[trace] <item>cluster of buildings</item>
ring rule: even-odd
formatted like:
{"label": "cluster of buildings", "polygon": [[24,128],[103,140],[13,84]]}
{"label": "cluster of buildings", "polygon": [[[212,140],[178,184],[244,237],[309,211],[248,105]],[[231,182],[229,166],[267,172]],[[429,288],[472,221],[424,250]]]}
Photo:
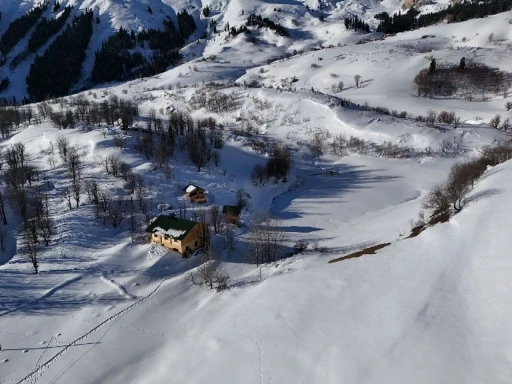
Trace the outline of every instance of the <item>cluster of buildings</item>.
{"label": "cluster of buildings", "polygon": [[[186,258],[199,248],[204,246],[204,235],[207,230],[207,225],[205,224],[190,220],[178,218],[174,216],[164,215],[160,215],[150,223],[146,230],[149,235],[150,241],[154,243],[176,251]],[[207,202],[206,194],[204,189],[192,184],[188,184],[183,190],[187,199],[192,203],[199,204],[203,204]],[[225,205],[222,209],[222,213],[226,222],[234,224],[238,223],[241,211],[241,207]]]}

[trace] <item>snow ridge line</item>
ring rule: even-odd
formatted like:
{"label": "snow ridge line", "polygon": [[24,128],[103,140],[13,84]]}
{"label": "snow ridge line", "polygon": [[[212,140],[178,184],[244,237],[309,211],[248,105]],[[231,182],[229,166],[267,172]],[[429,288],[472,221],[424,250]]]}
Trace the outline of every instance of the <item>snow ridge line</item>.
{"label": "snow ridge line", "polygon": [[172,278],[185,274],[187,272],[185,271],[167,277],[158,284],[153,291],[146,296],[106,319],[83,335],[68,344],[51,358],[28,374],[28,375],[15,383],[20,384],[36,381],[41,377],[46,369],[72,347],[76,345],[115,319],[123,315],[140,304],[141,304],[153,296],[157,292],[164,282]]}

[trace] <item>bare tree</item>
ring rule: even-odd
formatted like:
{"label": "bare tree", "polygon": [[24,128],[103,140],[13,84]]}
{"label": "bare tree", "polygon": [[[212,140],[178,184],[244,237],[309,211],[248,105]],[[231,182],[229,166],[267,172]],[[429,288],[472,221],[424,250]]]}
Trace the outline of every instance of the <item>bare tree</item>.
{"label": "bare tree", "polygon": [[251,226],[248,235],[248,240],[249,244],[248,251],[248,260],[257,264],[258,265],[276,261],[281,257],[287,237],[285,232],[282,230],[280,221],[276,219],[271,218],[268,213],[263,213],[258,215],[255,221]]}
{"label": "bare tree", "polygon": [[250,175],[251,179],[252,182],[254,186],[260,185],[264,185],[268,177],[264,166],[260,164],[256,164],[253,169]]}
{"label": "bare tree", "polygon": [[437,118],[437,114],[436,112],[432,110],[429,110],[428,109],[426,119],[425,117],[426,125],[429,127],[435,127],[435,123]]}
{"label": "bare tree", "polygon": [[212,225],[214,233],[217,234],[220,232],[221,226],[221,214],[219,206],[215,204],[209,207],[210,223]]}
{"label": "bare tree", "polygon": [[46,119],[50,114],[52,112],[52,108],[51,107],[47,101],[43,101],[45,102],[41,102],[37,107],[39,115],[43,118],[41,119]]}
{"label": "bare tree", "polygon": [[493,118],[491,119],[489,125],[494,128],[497,129],[499,128],[501,120],[501,116],[498,114]]}
{"label": "bare tree", "polygon": [[26,254],[28,259],[32,266],[34,273],[38,275],[39,269],[39,254],[38,244],[36,239],[34,239],[33,233],[28,228],[24,232],[24,238],[26,249]]}
{"label": "bare tree", "polygon": [[73,197],[76,203],[76,208],[78,208],[80,203],[80,198],[82,190],[82,184],[80,180],[74,180],[72,183],[72,187]]}
{"label": "bare tree", "polygon": [[3,223],[3,225],[7,225],[8,224],[7,219],[7,215],[5,209],[5,202],[3,194],[1,190],[0,191],[0,217]]}
{"label": "bare tree", "polygon": [[114,228],[117,228],[120,224],[124,217],[124,202],[122,199],[118,199],[114,201],[112,201],[108,204],[107,213],[111,223]]}
{"label": "bare tree", "polygon": [[357,88],[359,88],[361,84],[361,79],[362,79],[361,75],[357,74],[355,76],[354,74],[354,79],[356,87]]}
{"label": "bare tree", "polygon": [[203,283],[206,284],[209,289],[215,289],[219,291],[227,289],[229,280],[229,275],[220,268],[220,264],[216,257],[212,248],[210,248],[205,254],[205,260],[203,264],[198,268],[199,275]]}
{"label": "bare tree", "polygon": [[445,192],[448,199],[451,203],[455,211],[459,211],[463,208],[466,203],[466,195],[470,192],[471,186],[471,180],[463,167],[459,164],[456,164],[451,168],[445,188]]}
{"label": "bare tree", "polygon": [[67,163],[68,152],[70,147],[70,144],[69,139],[63,136],[59,136],[56,141],[59,154],[61,158],[64,163]]}
{"label": "bare tree", "polygon": [[422,205],[424,209],[431,210],[434,215],[440,214],[445,212],[449,209],[450,205],[445,189],[445,185],[435,185],[429,192],[425,197]]}
{"label": "bare tree", "polygon": [[87,180],[84,185],[86,192],[88,196],[88,201],[93,204],[98,204],[99,202],[99,188],[98,184],[95,180],[91,180],[91,181]]}
{"label": "bare tree", "polygon": [[68,187],[63,190],[63,195],[68,204],[69,209],[71,210],[72,208],[72,203],[73,193],[72,188]]}
{"label": "bare tree", "polygon": [[80,154],[77,148],[73,147],[68,150],[67,163],[68,171],[73,182],[75,182],[80,178],[83,165],[82,154]]}
{"label": "bare tree", "polygon": [[6,250],[7,232],[5,229],[6,228],[0,228],[0,250],[3,252],[7,251]]}
{"label": "bare tree", "polygon": [[240,208],[242,210],[248,208],[250,203],[251,195],[248,193],[242,188],[241,188],[236,191],[236,206]]}
{"label": "bare tree", "polygon": [[227,224],[224,229],[225,248],[228,252],[229,256],[230,255],[236,250],[236,243],[237,243],[236,239],[235,234],[231,225]]}

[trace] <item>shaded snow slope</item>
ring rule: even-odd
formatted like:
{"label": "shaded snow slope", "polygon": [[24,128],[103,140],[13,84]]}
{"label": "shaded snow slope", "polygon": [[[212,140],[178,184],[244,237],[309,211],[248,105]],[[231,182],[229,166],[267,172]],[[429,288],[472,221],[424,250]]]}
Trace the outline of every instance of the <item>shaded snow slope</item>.
{"label": "shaded snow slope", "polygon": [[[98,383],[179,382],[200,383],[205,381],[229,383],[298,382],[394,383],[398,382],[437,383],[507,383],[512,369],[508,357],[512,348],[511,315],[506,306],[512,298],[508,283],[512,267],[507,251],[512,245],[505,229],[510,227],[512,166],[507,163],[490,170],[474,189],[469,206],[449,222],[430,229],[413,239],[399,241],[373,255],[332,264],[326,262],[337,253],[301,255],[263,268],[261,273],[227,262],[227,269],[238,275],[235,287],[220,295],[192,285],[183,275],[161,282],[153,281],[144,290],[132,286],[127,275],[116,283],[112,292],[101,275],[57,280],[51,296],[44,297],[46,304],[38,309],[19,309],[16,322],[13,313],[2,317],[3,358],[10,360],[1,367],[5,379],[20,378],[31,369],[49,341],[49,347],[43,359],[51,362],[34,373],[41,383]],[[390,199],[383,200],[379,206],[395,205],[394,209],[375,211],[377,206],[368,205],[373,189],[387,190],[385,182],[375,178],[360,187],[336,188],[336,178],[306,188],[293,198],[295,211],[300,210],[303,218],[288,217],[289,208],[279,200],[275,203],[286,226],[316,226],[317,236],[333,235],[327,244],[340,252],[355,239],[380,240],[378,233],[386,233],[400,215],[400,203],[390,197],[398,193],[389,190]],[[118,273],[128,266],[117,264],[121,259],[141,260],[131,266],[132,271],[155,262],[141,257],[148,248],[130,248],[125,245],[109,251],[117,263],[104,266]],[[316,215],[324,203],[317,198],[313,206],[305,198],[307,194],[326,193],[331,212],[339,212],[338,220],[351,224],[337,230],[332,220],[336,215]],[[342,212],[357,206],[375,213],[355,222]],[[52,326],[40,327],[35,324],[40,316],[52,316]],[[399,177],[403,172],[393,166],[388,173]],[[138,298],[129,300],[123,292],[134,293],[134,287]],[[160,254],[157,263],[175,261]],[[86,300],[93,295],[97,298],[81,305],[76,300]],[[410,215],[418,206],[410,206],[407,210]],[[169,273],[177,268],[168,263]],[[418,179],[419,185],[430,183]]]}
{"label": "shaded snow slope", "polygon": [[[257,32],[257,45],[244,36],[229,39],[225,35],[183,48],[189,62],[156,76],[84,92],[86,99],[99,103],[113,95],[137,103],[141,115],[126,134],[117,126],[83,127],[59,130],[46,120],[37,125],[24,125],[0,143],[2,150],[17,142],[25,143],[30,163],[44,170],[51,183],[46,187],[56,230],[50,247],[41,247],[41,274],[32,276],[15,219],[9,222],[10,247],[0,259],[0,384],[29,382],[77,384],[92,383],[294,383],[509,383],[512,372],[511,288],[512,262],[509,257],[512,208],[512,163],[489,169],[473,190],[466,208],[446,223],[430,228],[414,239],[403,240],[419,216],[422,198],[432,186],[444,181],[453,163],[475,155],[485,145],[510,139],[508,133],[491,128],[488,120],[498,112],[507,117],[504,104],[511,96],[498,94],[487,100],[419,99],[410,84],[416,72],[428,65],[428,55],[453,62],[463,55],[509,71],[510,13],[459,24],[435,26],[367,44],[354,45],[364,36],[346,31],[337,36],[334,12],[321,25],[317,17],[305,14],[296,27],[291,21],[303,5],[292,3],[277,12],[297,36],[286,40],[264,30]],[[214,292],[192,283],[187,272],[199,266],[200,255],[186,259],[161,247],[131,241],[127,218],[118,229],[100,222],[84,191],[80,207],[70,210],[62,196],[70,181],[56,148],[50,149],[60,135],[84,153],[83,179],[96,181],[115,196],[123,195],[124,180],[106,174],[101,162],[107,155],[117,155],[148,185],[149,210],[155,215],[162,206],[173,206],[174,213],[184,198],[182,189],[191,183],[207,190],[208,204],[234,205],[236,190],[243,187],[251,196],[251,207],[242,214],[243,227],[235,229],[240,248],[231,256],[222,254],[222,266],[232,278],[228,291]],[[164,120],[168,111],[186,111],[195,119],[213,117],[222,126],[226,143],[218,151],[221,163],[198,170],[178,146],[169,164],[174,176],[170,178],[133,148],[151,110]],[[244,250],[247,228],[257,211],[267,209],[282,222],[290,246],[299,239],[317,243],[327,251],[319,253],[312,250],[260,268],[246,262]],[[413,148],[410,157],[390,159],[371,151],[337,156],[329,152],[312,154],[310,143],[316,133],[361,138],[375,146],[390,143]],[[293,152],[293,167],[286,181],[254,186],[248,176],[255,164],[266,164],[269,141],[284,142]],[[210,3],[222,23],[242,22],[241,8],[271,13],[276,4],[257,2]],[[224,84],[216,90],[235,100],[228,110],[213,112],[191,102],[212,81]],[[454,111],[463,120],[458,128],[441,123],[435,130],[413,120],[428,109]],[[342,107],[338,97],[409,112],[410,118],[400,119],[353,106]],[[118,2],[101,15],[108,21],[124,23],[123,10],[109,16],[109,9],[152,6],[154,13],[164,2]],[[373,254],[328,265],[329,260],[385,241],[393,244]],[[327,41],[338,42],[347,46],[305,52],[267,64],[267,60]],[[347,89],[333,96],[331,84],[343,79]],[[484,36],[494,27],[501,39],[491,43]],[[353,88],[353,75],[363,75],[363,88]],[[65,102],[52,101],[49,105],[57,112]],[[251,127],[256,133],[243,135],[236,132]],[[114,144],[120,137],[126,142],[121,149]],[[218,234],[213,242],[222,249],[222,240]],[[106,34],[111,26],[100,20]],[[89,6],[108,4],[90,1]]]}

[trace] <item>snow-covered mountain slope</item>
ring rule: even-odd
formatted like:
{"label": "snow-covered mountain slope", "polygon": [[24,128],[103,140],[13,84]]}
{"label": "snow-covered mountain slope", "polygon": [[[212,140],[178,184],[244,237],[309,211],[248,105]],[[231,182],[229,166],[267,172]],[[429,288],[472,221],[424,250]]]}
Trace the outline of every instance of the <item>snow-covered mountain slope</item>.
{"label": "snow-covered mountain slope", "polygon": [[[257,0],[244,1],[232,0],[227,2],[190,0],[64,0],[59,2],[62,8],[67,5],[73,6],[72,17],[90,8],[99,22],[93,24],[93,35],[87,51],[87,57],[83,64],[81,81],[74,89],[81,89],[91,75],[96,52],[108,37],[121,28],[138,32],[147,28],[163,29],[163,21],[169,17],[176,24],[176,14],[184,9],[194,17],[197,27],[195,33],[188,38],[188,42],[196,42],[206,29],[209,22],[215,20],[219,32],[227,26],[238,27],[246,23],[248,15],[252,13],[259,14],[281,24],[291,31],[291,39],[277,39],[270,35],[262,36],[263,43],[279,47],[279,54],[321,45],[340,44],[351,40],[350,34],[345,33],[344,18],[350,15],[356,15],[362,19],[367,20],[376,28],[377,22],[372,16],[383,11],[392,12],[400,8],[400,1],[379,2],[374,0],[363,1],[331,2],[306,1],[302,2],[264,2]],[[11,87],[0,93],[0,97],[23,99],[27,94],[25,82],[35,55],[30,55],[14,69],[8,65],[14,58],[25,50],[32,29],[7,56],[6,65],[0,68],[0,79],[8,77],[11,81]],[[2,5],[0,24],[0,34],[4,32],[12,21],[23,15],[32,7],[40,3],[40,0],[15,0]],[[199,46],[192,48],[185,48],[185,53],[193,51],[194,55],[185,55],[185,61],[209,53],[203,50],[205,43],[203,39]],[[51,39],[35,53],[42,55],[58,34]],[[45,12],[44,17],[52,18],[58,16],[52,12],[53,3]],[[211,15],[205,19],[201,11],[207,5],[211,11]],[[224,39],[222,33],[208,36],[210,40]]]}
{"label": "snow-covered mountain slope", "polygon": [[[424,29],[365,44],[355,44],[364,36],[346,30],[334,19],[335,9],[323,22],[304,12],[301,4],[251,3],[209,3],[222,24],[239,25],[243,19],[241,9],[269,15],[275,7],[282,7],[282,23],[297,33],[295,38],[281,38],[266,30],[258,31],[255,44],[242,35],[232,38],[223,34],[185,47],[182,52],[188,62],[159,75],[82,92],[84,98],[97,104],[114,96],[136,103],[141,115],[126,133],[117,124],[57,129],[48,119],[22,126],[1,142],[2,151],[19,142],[24,143],[30,164],[42,169],[56,231],[49,247],[40,247],[40,274],[31,274],[18,219],[9,211],[8,247],[0,256],[0,383],[243,383],[509,383],[512,372],[512,340],[509,284],[512,264],[507,252],[510,247],[512,164],[508,162],[488,169],[470,193],[468,206],[449,221],[427,229],[415,238],[404,240],[417,220],[423,198],[431,187],[445,180],[452,164],[474,156],[486,145],[509,140],[509,133],[489,127],[489,120],[498,113],[510,117],[504,106],[511,96],[499,94],[473,100],[417,97],[411,82],[416,73],[429,65],[426,55],[456,63],[462,55],[509,72],[510,12],[479,20]],[[209,204],[234,204],[236,191],[243,187],[251,196],[251,207],[242,214],[243,226],[235,230],[239,248],[231,255],[224,251],[221,235],[213,235],[225,271],[232,277],[228,290],[219,293],[192,283],[189,273],[201,262],[200,254],[187,259],[163,248],[131,240],[128,216],[118,228],[102,224],[84,191],[78,208],[69,209],[63,193],[72,184],[55,145],[59,137],[65,137],[84,154],[83,180],[95,180],[115,198],[124,194],[124,180],[105,173],[102,161],[111,154],[125,162],[147,187],[148,212],[156,215],[164,204],[172,205],[175,213],[183,202],[182,188],[190,182],[206,188]],[[213,117],[222,126],[225,142],[218,167],[211,163],[199,173],[188,157],[185,146],[177,146],[170,162],[172,178],[134,148],[152,110],[164,120],[168,111],[185,111],[195,119]],[[258,211],[267,209],[281,222],[291,247],[298,239],[318,243],[320,247],[258,268],[246,260],[247,227]],[[286,181],[254,187],[248,175],[256,164],[264,164],[268,158],[266,142],[284,142],[293,152],[293,167]],[[368,148],[341,156],[323,148],[323,153],[311,152],[312,137],[319,132],[329,144],[335,135],[367,140]],[[229,109],[215,112],[193,101],[204,92],[215,92],[211,82],[221,84],[216,91],[235,100]],[[151,5],[155,18],[159,7],[170,5],[175,12],[182,6],[201,8],[202,3],[117,2],[101,14],[119,25],[130,18],[107,16],[112,8]],[[461,118],[459,127],[439,122],[436,129],[414,119],[429,109],[453,111]],[[370,246],[390,242],[375,254],[328,264],[330,260]],[[385,142],[412,149],[404,158],[386,158],[378,150]],[[406,119],[366,109],[365,104],[409,112]],[[72,107],[75,96],[49,102],[54,112]],[[334,95],[331,85],[344,80],[345,90]],[[356,73],[362,75],[363,87],[352,87]],[[188,208],[187,217],[191,218],[202,207]],[[80,3],[101,9],[102,2]],[[341,97],[359,103],[341,105]],[[325,43],[333,47],[309,52]],[[291,21],[303,11],[296,27]],[[383,2],[389,9],[400,4]],[[99,22],[108,34],[108,23]]]}

